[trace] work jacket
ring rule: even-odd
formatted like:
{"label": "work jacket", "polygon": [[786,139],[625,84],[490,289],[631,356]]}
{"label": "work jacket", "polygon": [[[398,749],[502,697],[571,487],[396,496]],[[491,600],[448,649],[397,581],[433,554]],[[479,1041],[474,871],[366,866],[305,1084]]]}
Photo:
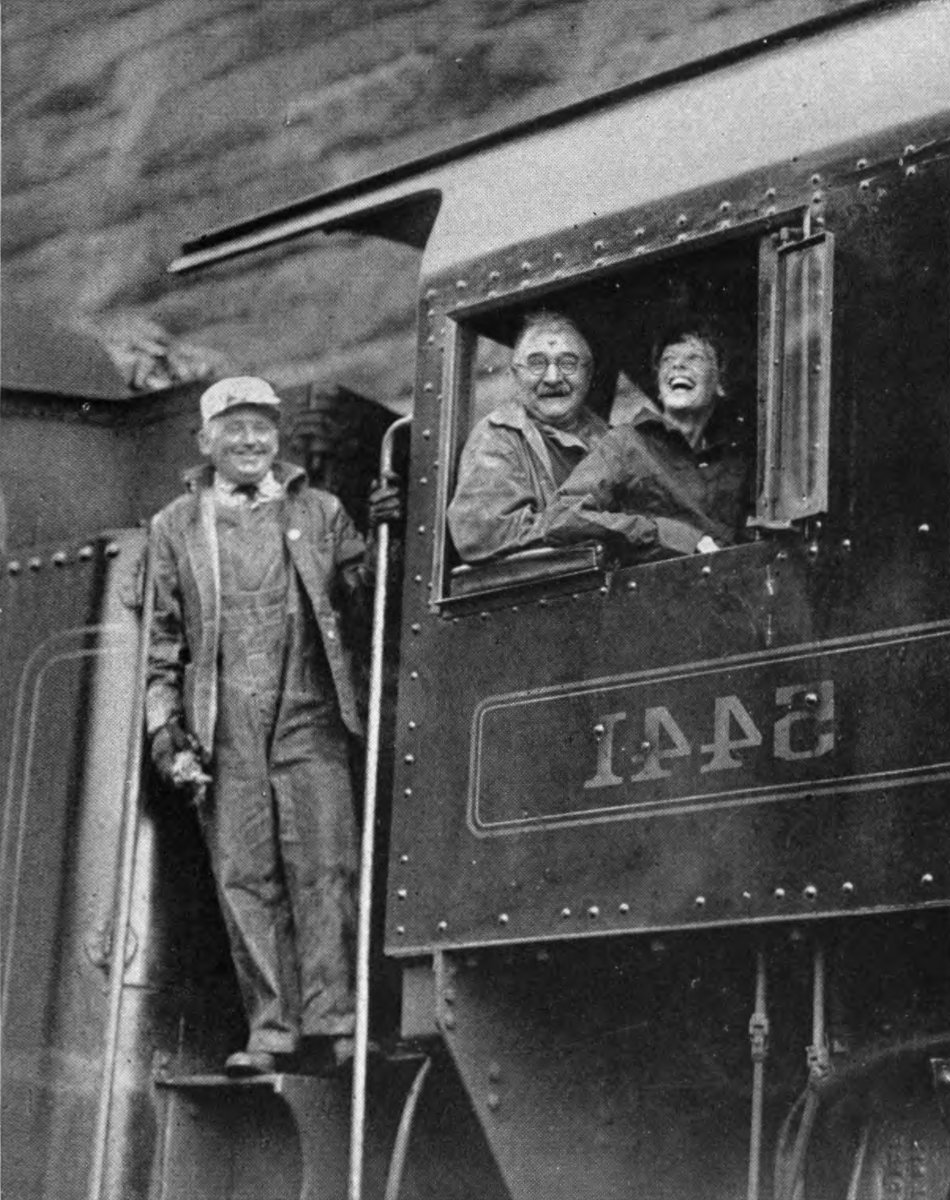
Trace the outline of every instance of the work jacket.
{"label": "work jacket", "polygon": [[[448,509],[448,522],[456,550],[465,562],[478,562],[545,544],[547,538],[546,511],[555,499],[559,481],[552,458],[539,425],[516,400],[504,404],[477,423],[468,438],[460,459],[457,488]],[[579,462],[591,445],[608,431],[606,422],[588,409],[583,409],[576,430],[569,432],[547,427],[546,434],[557,441],[564,453]]]}
{"label": "work jacket", "polygon": [[638,557],[649,558],[694,553],[702,537],[709,535],[722,547],[742,541],[749,500],[749,456],[739,428],[728,426],[715,415],[701,444],[694,449],[680,431],[659,412],[643,408],[631,423],[618,426],[601,439],[562,485],[552,506],[552,522],[548,534],[553,543],[595,539],[619,540]]}
{"label": "work jacket", "polygon": [[[146,693],[146,718],[149,735],[172,718],[180,718],[210,756],[213,748],[218,704],[218,657],[221,617],[221,593],[212,466],[206,465],[186,474],[187,492],[162,509],[152,521],[150,543],[154,593]],[[342,719],[352,734],[362,733],[353,668],[350,605],[363,605],[365,543],[336,496],[307,486],[304,471],[290,464],[276,462],[273,475],[285,486],[284,539],[292,562],[312,606],[331,673]]]}

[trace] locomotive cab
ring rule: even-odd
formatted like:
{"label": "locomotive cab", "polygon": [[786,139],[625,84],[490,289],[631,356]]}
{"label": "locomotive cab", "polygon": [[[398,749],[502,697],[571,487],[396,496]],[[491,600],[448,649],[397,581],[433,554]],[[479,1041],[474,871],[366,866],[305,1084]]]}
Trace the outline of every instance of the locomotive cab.
{"label": "locomotive cab", "polygon": [[[560,1200],[868,1199],[893,1194],[944,1200],[950,1183],[950,963],[946,954],[950,864],[950,146],[950,10],[940,1],[857,9],[589,101],[195,239],[172,268],[185,272],[322,229],[393,238],[420,249],[415,382],[398,602],[390,608],[380,799],[377,990],[391,971],[400,979],[400,1014],[378,1023],[396,1075],[418,1054],[432,1057],[428,1107],[412,1126],[413,1087],[393,1157],[409,1153],[405,1195]],[[463,446],[475,423],[508,396],[508,359],[522,319],[539,308],[568,313],[586,334],[595,363],[590,405],[614,426],[655,401],[650,348],[671,314],[688,311],[717,326],[728,354],[724,410],[749,463],[743,538],[726,550],[647,561],[602,541],[464,562],[446,521]],[[219,935],[182,933],[212,908],[203,892],[192,910],[172,899],[152,922],[149,964],[115,967],[111,1069],[135,1056],[133,1099],[119,1112],[100,1104],[100,1169],[84,1196],[217,1197],[342,1194],[346,1092],[328,1082],[285,1078],[228,1086],[201,1075],[236,1017]],[[370,1101],[369,1151],[383,1157],[407,1087],[381,1073]],[[146,884],[184,895],[146,831],[136,849]],[[125,487],[152,496],[136,471],[154,470],[140,437]],[[4,864],[18,856],[16,813],[4,825]],[[122,1150],[106,1152],[108,1130],[124,1122]],[[59,1122],[58,1164],[70,1142],[69,1120]],[[367,1195],[384,1194],[374,1167]],[[268,1135],[253,1141],[266,1105]]]}

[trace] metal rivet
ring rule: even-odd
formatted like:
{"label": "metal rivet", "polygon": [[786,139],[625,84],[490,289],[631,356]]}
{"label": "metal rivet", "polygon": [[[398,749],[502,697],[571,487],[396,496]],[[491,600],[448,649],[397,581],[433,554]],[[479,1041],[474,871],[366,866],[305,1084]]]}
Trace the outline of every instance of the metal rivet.
{"label": "metal rivet", "polygon": [[568,919],[572,915],[570,907],[564,907],[561,911],[560,915],[562,919]]}
{"label": "metal rivet", "polygon": [[908,165],[905,170],[905,176],[908,177],[915,176],[918,169],[916,165]]}
{"label": "metal rivet", "polygon": [[712,570],[711,566],[707,564],[701,568],[701,574],[704,576],[709,576],[712,574]]}
{"label": "metal rivet", "polygon": [[808,550],[809,555],[813,556],[817,556],[819,552],[819,547],[818,542],[814,541],[809,543]]}
{"label": "metal rivet", "polygon": [[[118,544],[111,541],[105,548],[105,552],[107,556],[113,558],[118,556],[120,552],[120,548]],[[298,537],[300,535],[298,530]],[[294,531],[288,531],[291,533]]]}
{"label": "metal rivet", "polygon": [[408,720],[408,729],[413,730],[417,728],[417,724],[415,720]]}
{"label": "metal rivet", "polygon": [[786,890],[782,887],[776,887],[774,890],[774,897],[779,900],[784,899],[786,895]]}
{"label": "metal rivet", "polygon": [[623,915],[627,915],[630,911],[630,905],[626,902],[621,902],[618,908],[619,913]]}
{"label": "metal rivet", "polygon": [[811,180],[812,186],[818,186],[821,182],[821,178],[820,174],[812,174]]}
{"label": "metal rivet", "polygon": [[871,185],[871,180],[865,179],[860,181],[859,186],[860,190],[865,191],[869,190]]}
{"label": "metal rivet", "polygon": [[750,902],[752,899],[752,894],[747,890],[742,892],[742,899],[747,902]]}
{"label": "metal rivet", "polygon": [[609,588],[607,586],[603,586],[599,588],[599,592],[602,596],[606,596],[609,592]]}
{"label": "metal rivet", "polygon": [[600,911],[599,907],[595,905],[591,905],[587,910],[587,914],[590,919],[596,919],[600,916]]}
{"label": "metal rivet", "polygon": [[852,895],[855,889],[854,884],[850,881],[845,881],[841,886],[841,891],[846,895]]}
{"label": "metal rivet", "polygon": [[404,901],[407,899],[408,895],[407,889],[403,888],[399,888],[397,892],[397,898],[402,901]]}
{"label": "metal rivet", "polygon": [[409,860],[409,854],[402,853],[399,860],[402,865],[408,864]]}
{"label": "metal rivet", "polygon": [[627,591],[636,591],[638,586],[636,581],[629,581],[627,584]]}
{"label": "metal rivet", "polygon": [[593,732],[596,738],[599,739],[603,737],[606,731],[605,726],[601,723],[597,723],[593,728]]}
{"label": "metal rivet", "polygon": [[429,393],[433,392],[435,389],[435,385],[431,381],[424,383],[423,388],[424,392]]}
{"label": "metal rivet", "polygon": [[87,561],[92,558],[94,552],[91,546],[86,545],[80,548],[78,552],[78,558],[83,561]]}
{"label": "metal rivet", "polygon": [[401,925],[397,925],[395,931],[398,936],[404,936],[406,931],[405,932],[405,927]]}
{"label": "metal rivet", "polygon": [[11,560],[8,564],[8,571],[11,575],[15,575],[19,574],[22,568],[21,563],[17,560]]}
{"label": "metal rivet", "polygon": [[412,753],[407,753],[404,757],[404,762],[410,765],[415,762],[415,757]]}
{"label": "metal rivet", "polygon": [[688,216],[684,213],[680,213],[677,218],[677,225],[681,228],[685,227],[688,223]]}
{"label": "metal rivet", "polygon": [[431,430],[427,428],[422,430],[422,437],[427,440],[431,438]]}
{"label": "metal rivet", "polygon": [[507,925],[509,922],[509,914],[502,912],[504,913],[499,914],[498,919],[499,924],[503,925]]}
{"label": "metal rivet", "polygon": [[426,531],[426,527],[424,524],[420,524],[417,529],[418,535],[424,535]]}
{"label": "metal rivet", "polygon": [[856,163],[856,169],[861,170],[865,169],[868,164],[868,160],[865,158],[859,158]]}
{"label": "metal rivet", "polygon": [[491,282],[497,282],[500,278],[500,272],[497,270],[491,270],[488,277]]}
{"label": "metal rivet", "polygon": [[641,741],[640,748],[641,752],[645,753],[645,754],[650,752],[652,748],[651,742],[647,740]]}
{"label": "metal rivet", "polygon": [[413,794],[413,791],[411,787],[404,787],[403,793],[406,798],[411,798]]}
{"label": "metal rivet", "polygon": [[815,192],[812,197],[812,203],[817,204],[821,203],[822,199],[822,192]]}
{"label": "metal rivet", "polygon": [[410,680],[419,680],[419,673],[416,669],[410,672]]}
{"label": "metal rivet", "polygon": [[725,213],[729,212],[731,208],[731,204],[727,199],[721,202],[719,207],[721,212]]}
{"label": "metal rivet", "polygon": [[411,631],[417,635],[421,630],[421,625],[418,623],[413,623],[411,626]]}
{"label": "metal rivet", "polygon": [[852,546],[852,540],[849,538],[844,538],[841,543],[842,549],[846,551],[851,550]]}
{"label": "metal rivet", "polygon": [[414,582],[420,585],[423,581],[423,577],[418,574],[414,576]]}
{"label": "metal rivet", "polygon": [[502,1070],[500,1064],[494,1061],[489,1064],[487,1071],[487,1075],[490,1082],[498,1082],[502,1076]]}
{"label": "metal rivet", "polygon": [[920,881],[921,885],[926,886],[932,885],[934,881],[934,875],[928,872],[922,875]]}
{"label": "metal rivet", "polygon": [[932,531],[929,523],[925,523],[921,523],[918,527],[918,532],[921,534],[928,534]]}
{"label": "metal rivet", "polygon": [[555,263],[559,263],[563,262],[564,258],[563,253],[559,251],[555,251],[553,255],[553,259]]}
{"label": "metal rivet", "polygon": [[60,567],[65,565],[68,560],[66,553],[63,551],[57,551],[52,558],[53,565]]}
{"label": "metal rivet", "polygon": [[811,902],[816,901],[818,894],[818,888],[810,884],[803,889],[803,895],[805,899]]}
{"label": "metal rivet", "polygon": [[440,920],[437,925],[437,930],[440,932],[445,932],[448,927],[446,920]]}
{"label": "metal rivet", "polygon": [[468,285],[466,280],[460,279],[456,281],[456,285],[457,290],[462,291],[466,289]]}
{"label": "metal rivet", "polygon": [[487,1095],[487,1105],[490,1110],[495,1111],[500,1107],[501,1100],[499,1094],[492,1092]]}
{"label": "metal rivet", "polygon": [[773,187],[769,187],[766,191],[766,197],[770,199],[774,198],[776,195],[776,189]]}
{"label": "metal rivet", "polygon": [[455,1028],[455,1016],[450,1012],[443,1014],[442,1023],[445,1028],[451,1030]]}
{"label": "metal rivet", "polygon": [[521,262],[521,270],[525,273],[529,273],[533,269],[533,265],[530,261],[526,260]]}
{"label": "metal rivet", "polygon": [[605,242],[601,239],[596,239],[593,244],[593,248],[595,252],[600,252],[604,251],[605,247]]}
{"label": "metal rivet", "polygon": [[41,570],[42,562],[39,557],[34,557],[29,560],[28,565],[30,570],[35,571]]}
{"label": "metal rivet", "polygon": [[706,899],[703,895],[698,895],[695,899],[694,903],[697,908],[703,908],[706,903]]}
{"label": "metal rivet", "polygon": [[819,697],[817,693],[813,691],[808,691],[804,697],[804,702],[806,706],[814,708],[818,706],[819,702]]}
{"label": "metal rivet", "polygon": [[422,486],[426,486],[428,483],[428,478],[425,476],[421,476],[419,479],[419,484]]}
{"label": "metal rivet", "polygon": [[437,289],[429,287],[425,294],[427,299],[431,300],[435,298],[438,294]]}

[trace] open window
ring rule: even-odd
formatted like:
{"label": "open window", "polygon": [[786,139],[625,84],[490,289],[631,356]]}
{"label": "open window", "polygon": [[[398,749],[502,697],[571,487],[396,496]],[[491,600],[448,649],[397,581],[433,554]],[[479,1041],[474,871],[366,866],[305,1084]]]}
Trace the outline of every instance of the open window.
{"label": "open window", "polygon": [[595,584],[605,563],[603,546],[535,549],[477,565],[461,561],[444,521],[464,443],[477,423],[511,397],[511,349],[527,313],[542,308],[566,313],[580,326],[590,344],[595,366],[587,405],[612,425],[631,421],[643,407],[656,404],[652,349],[658,333],[683,314],[702,318],[718,331],[725,353],[726,395],[716,411],[745,432],[755,483],[749,490],[747,514],[749,530],[775,530],[821,511],[827,504],[827,463],[832,239],[829,234],[805,238],[800,223],[789,221],[781,231],[776,223],[745,232],[735,231],[700,249],[678,247],[649,260],[640,257],[591,279],[503,299],[494,306],[472,306],[453,313],[448,363],[447,400],[440,457],[449,467],[442,482],[441,531],[436,543],[432,593],[435,604],[533,585],[552,588],[558,579],[573,590],[585,575]]}

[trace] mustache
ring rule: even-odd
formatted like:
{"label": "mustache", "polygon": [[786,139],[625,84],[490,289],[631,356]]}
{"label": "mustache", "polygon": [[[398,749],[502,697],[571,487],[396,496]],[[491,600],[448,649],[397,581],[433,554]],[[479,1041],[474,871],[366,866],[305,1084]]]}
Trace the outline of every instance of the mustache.
{"label": "mustache", "polygon": [[560,380],[554,383],[540,383],[536,389],[539,396],[552,397],[566,396],[571,394],[572,388],[566,381]]}

